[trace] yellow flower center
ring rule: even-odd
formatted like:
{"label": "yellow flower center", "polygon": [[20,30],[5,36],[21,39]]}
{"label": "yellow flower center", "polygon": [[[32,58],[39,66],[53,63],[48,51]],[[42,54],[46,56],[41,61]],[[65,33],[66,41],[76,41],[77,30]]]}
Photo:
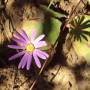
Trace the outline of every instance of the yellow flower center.
{"label": "yellow flower center", "polygon": [[26,45],[26,51],[29,52],[33,52],[35,48],[34,45],[30,44]]}

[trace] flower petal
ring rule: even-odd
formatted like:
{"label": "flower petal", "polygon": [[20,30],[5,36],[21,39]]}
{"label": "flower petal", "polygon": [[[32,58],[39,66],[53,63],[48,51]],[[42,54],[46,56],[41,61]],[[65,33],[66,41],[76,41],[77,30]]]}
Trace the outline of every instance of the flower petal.
{"label": "flower petal", "polygon": [[30,39],[31,38],[33,40],[35,40],[36,36],[36,30],[34,28],[31,33]]}
{"label": "flower petal", "polygon": [[14,41],[17,43],[26,44],[26,41],[22,39],[19,39],[14,37],[13,40]]}
{"label": "flower petal", "polygon": [[18,68],[22,68],[22,70],[25,66],[27,62],[27,53],[25,53],[25,54],[22,58],[18,66]]}
{"label": "flower petal", "polygon": [[14,37],[25,41],[24,37],[23,37],[17,30],[13,36],[14,36]]}
{"label": "flower petal", "polygon": [[29,39],[29,38],[24,30],[22,30],[21,34],[26,41],[30,40]]}
{"label": "flower petal", "polygon": [[34,44],[36,44],[46,36],[43,34],[38,37],[37,38],[36,40],[35,38]]}
{"label": "flower petal", "polygon": [[26,46],[22,46],[12,45],[8,45],[9,48],[16,49],[24,49],[25,47]]}
{"label": "flower petal", "polygon": [[27,67],[26,67],[28,71],[30,68],[32,59],[32,55],[30,54],[28,54],[27,61]]}
{"label": "flower petal", "polygon": [[36,44],[34,44],[35,48],[39,48],[42,47],[47,46],[47,43],[44,41],[40,41]]}
{"label": "flower petal", "polygon": [[41,68],[41,64],[38,57],[37,58],[36,52],[33,52],[33,56],[35,60],[35,62],[38,68]]}
{"label": "flower petal", "polygon": [[38,49],[35,49],[35,50],[37,54],[40,58],[45,59],[49,57],[49,55],[45,52]]}
{"label": "flower petal", "polygon": [[21,51],[23,52],[20,52],[10,57],[9,60],[12,60],[18,58],[24,54],[25,52],[26,51]]}

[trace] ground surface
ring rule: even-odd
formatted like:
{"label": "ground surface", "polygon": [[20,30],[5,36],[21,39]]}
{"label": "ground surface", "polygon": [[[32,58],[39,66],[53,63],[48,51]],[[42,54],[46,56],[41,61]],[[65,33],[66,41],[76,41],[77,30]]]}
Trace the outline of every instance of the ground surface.
{"label": "ground surface", "polygon": [[[82,57],[78,57],[75,52],[72,45],[70,49],[69,50],[68,42],[71,42],[67,40],[66,39],[63,45],[62,45],[58,45],[56,51],[56,52],[51,63],[49,64],[37,81],[37,82],[34,87],[33,90],[90,90],[90,65],[88,65]],[[17,62],[14,63],[16,64],[11,63],[6,60],[7,48],[5,47],[1,47],[0,54],[1,55],[0,62],[0,90],[30,90],[30,88],[34,80],[37,78],[38,72],[37,70],[30,69],[29,71],[23,70],[18,70],[17,67]],[[16,0],[14,3],[15,0],[9,0],[7,3],[6,9],[7,13],[10,13],[11,18],[13,22],[11,23],[10,28],[9,25],[9,19],[1,15],[0,18],[2,18],[3,20],[1,20],[4,29],[7,30],[8,34],[5,31],[4,33],[0,35],[2,37],[0,41],[0,42],[5,43],[7,36],[9,41],[12,36],[10,30],[12,31],[13,28],[18,29],[18,28],[22,27],[23,19],[25,20],[30,19],[36,18],[40,18],[39,22],[40,21],[43,19],[43,15],[41,11],[33,4],[26,4],[29,2],[25,2],[28,0],[22,0],[22,3],[20,0]],[[60,8],[60,10],[68,14],[70,14],[71,10],[76,6],[79,1],[80,0],[53,0],[52,5],[53,5],[57,8]],[[80,13],[80,12],[84,11],[82,12],[89,14],[89,10],[84,8],[84,5],[82,1],[79,6],[78,4],[78,8],[76,11]],[[40,0],[36,0],[38,1],[36,4],[39,2],[39,3],[43,3],[44,1],[44,0],[39,1]],[[52,2],[49,0],[47,1],[44,2],[50,4],[48,3]],[[61,42],[63,42],[63,39],[61,39]],[[14,28],[13,26],[12,23],[14,24]],[[1,25],[0,28],[1,29],[2,29]],[[35,0],[34,0],[35,2],[37,1]],[[23,10],[26,9],[26,11]],[[63,47],[61,48],[60,46],[61,46]],[[83,2],[86,3],[88,2]],[[3,21],[4,20],[5,20],[5,22]],[[83,1],[85,0],[81,0]]]}

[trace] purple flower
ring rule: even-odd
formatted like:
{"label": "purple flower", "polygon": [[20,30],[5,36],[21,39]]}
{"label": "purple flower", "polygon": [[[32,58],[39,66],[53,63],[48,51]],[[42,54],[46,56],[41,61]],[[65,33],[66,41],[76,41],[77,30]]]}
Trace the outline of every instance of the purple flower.
{"label": "purple flower", "polygon": [[36,38],[36,31],[34,30],[33,29],[29,38],[23,29],[22,31],[21,29],[21,33],[17,32],[14,34],[13,41],[14,41],[18,44],[16,45],[8,45],[8,47],[14,49],[18,50],[20,51],[16,54],[10,57],[9,60],[12,60],[17,58],[23,55],[23,56],[18,66],[18,68],[22,68],[23,69],[26,65],[26,67],[28,71],[31,65],[32,59],[33,57],[35,62],[35,63],[39,69],[40,67],[41,69],[41,64],[39,60],[39,58],[44,59],[48,58],[49,56],[47,53],[39,49],[42,47],[46,46],[48,44],[46,42],[42,40],[45,36],[44,34],[43,34]]}

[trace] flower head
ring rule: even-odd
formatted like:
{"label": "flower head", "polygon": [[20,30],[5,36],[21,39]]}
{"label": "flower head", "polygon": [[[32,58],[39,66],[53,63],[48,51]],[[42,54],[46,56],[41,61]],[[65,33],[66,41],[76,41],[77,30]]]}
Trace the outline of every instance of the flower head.
{"label": "flower head", "polygon": [[17,42],[16,43],[16,45],[8,45],[8,47],[14,49],[18,50],[20,51],[16,54],[10,57],[9,60],[12,60],[17,58],[21,56],[23,56],[18,66],[18,68],[24,68],[26,65],[27,70],[30,68],[32,60],[33,57],[34,59],[34,60],[38,68],[41,68],[41,64],[39,58],[44,59],[48,58],[49,56],[47,53],[39,49],[42,47],[46,46],[48,44],[46,42],[42,40],[45,36],[44,34],[43,34],[36,38],[36,31],[33,29],[30,36],[27,35],[24,30],[21,30],[21,33],[17,32],[14,34],[13,41]]}

